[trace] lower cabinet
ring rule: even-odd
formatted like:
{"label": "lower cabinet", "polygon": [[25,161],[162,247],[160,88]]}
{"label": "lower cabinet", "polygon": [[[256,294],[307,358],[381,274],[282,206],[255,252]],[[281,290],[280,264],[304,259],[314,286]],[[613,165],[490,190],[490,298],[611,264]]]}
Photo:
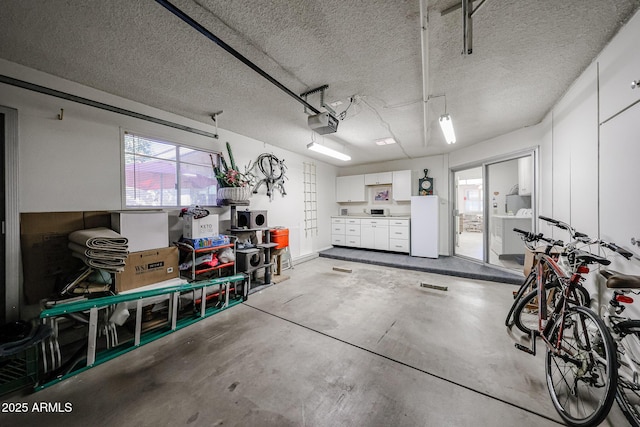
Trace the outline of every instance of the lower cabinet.
{"label": "lower cabinet", "polygon": [[332,229],[331,233],[332,237],[332,245],[341,245],[339,246],[345,245],[346,239],[346,223],[344,218],[340,218],[332,217],[332,223],[331,225]]}
{"label": "lower cabinet", "polygon": [[345,229],[345,241],[344,245],[352,247],[361,247],[361,219],[357,218],[348,218],[344,221],[346,222]]}
{"label": "lower cabinet", "polygon": [[409,229],[409,219],[391,219],[389,222],[389,250],[399,252],[409,253],[410,249],[409,240],[410,236]]}
{"label": "lower cabinet", "polygon": [[389,219],[361,219],[361,247],[382,250],[389,250]]}
{"label": "lower cabinet", "polygon": [[409,235],[409,219],[369,218],[332,217],[332,244],[336,246],[341,246],[365,248],[406,253],[410,253]]}

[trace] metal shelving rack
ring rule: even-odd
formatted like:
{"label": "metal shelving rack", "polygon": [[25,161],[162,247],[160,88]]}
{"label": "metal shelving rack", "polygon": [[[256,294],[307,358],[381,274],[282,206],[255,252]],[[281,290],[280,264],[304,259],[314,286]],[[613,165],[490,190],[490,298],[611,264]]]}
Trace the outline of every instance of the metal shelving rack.
{"label": "metal shelving rack", "polygon": [[224,268],[233,266],[234,268],[233,274],[236,274],[235,262],[219,264],[213,267],[197,269],[196,261],[197,255],[212,252],[217,252],[226,248],[233,248],[234,254],[234,260],[236,253],[236,243],[235,245],[236,236],[230,236],[228,237],[233,240],[228,244],[213,247],[197,249],[187,243],[181,242],[175,242],[175,244],[179,250],[190,253],[192,262],[190,278],[191,281],[195,281],[197,276],[208,272],[219,271]]}

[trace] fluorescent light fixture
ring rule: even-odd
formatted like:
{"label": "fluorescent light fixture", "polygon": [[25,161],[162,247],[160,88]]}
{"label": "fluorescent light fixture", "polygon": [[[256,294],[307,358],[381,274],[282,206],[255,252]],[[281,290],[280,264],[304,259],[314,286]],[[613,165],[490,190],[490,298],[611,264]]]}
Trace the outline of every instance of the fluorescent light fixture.
{"label": "fluorescent light fixture", "polygon": [[375,140],[375,143],[380,146],[387,145],[395,144],[396,142],[394,138],[390,137],[386,138]]}
{"label": "fluorescent light fixture", "polygon": [[449,114],[444,114],[439,118],[439,122],[446,140],[447,144],[452,144],[456,142],[456,139],[452,122],[451,118]]}
{"label": "fluorescent light fixture", "polygon": [[348,161],[351,160],[351,157],[345,154],[338,151],[332,149],[323,145],[321,145],[316,142],[312,142],[306,146],[310,150],[344,161]]}

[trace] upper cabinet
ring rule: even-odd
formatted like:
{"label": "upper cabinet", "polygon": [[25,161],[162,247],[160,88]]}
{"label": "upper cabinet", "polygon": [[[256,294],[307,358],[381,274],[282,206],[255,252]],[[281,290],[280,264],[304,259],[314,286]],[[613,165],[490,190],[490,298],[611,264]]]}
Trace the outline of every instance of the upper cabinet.
{"label": "upper cabinet", "polygon": [[375,185],[388,184],[392,184],[393,176],[393,172],[380,172],[382,173],[365,174],[364,177],[365,181],[365,185]]}
{"label": "upper cabinet", "polygon": [[412,175],[411,170],[404,170],[402,171],[394,171],[392,174],[392,198],[396,201],[410,201],[412,193]]}
{"label": "upper cabinet", "polygon": [[[638,47],[638,31],[640,27],[640,13],[638,13],[622,28],[609,45],[603,50],[598,59],[599,79],[600,121],[607,120],[640,99],[640,57],[637,53]],[[635,89],[631,86],[635,80]]]}
{"label": "upper cabinet", "polygon": [[353,175],[351,176],[336,177],[336,202],[366,202],[365,183],[365,175]]}
{"label": "upper cabinet", "polygon": [[524,196],[532,194],[533,184],[533,156],[526,156],[528,157],[518,158],[518,173],[519,195]]}

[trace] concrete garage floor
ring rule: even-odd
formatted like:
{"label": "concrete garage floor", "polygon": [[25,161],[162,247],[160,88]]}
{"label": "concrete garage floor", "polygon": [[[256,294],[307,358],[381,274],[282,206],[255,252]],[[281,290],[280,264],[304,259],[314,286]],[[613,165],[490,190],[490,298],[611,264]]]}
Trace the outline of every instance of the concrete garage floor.
{"label": "concrete garage floor", "polygon": [[[248,301],[49,388],[27,396],[11,396],[5,402],[51,402],[72,403],[71,413],[38,414],[0,414],[0,425],[7,426],[163,426],[535,426],[559,425],[559,419],[552,405],[545,384],[543,350],[536,358],[516,350],[512,343],[523,338],[517,333],[510,334],[503,323],[515,286],[329,259],[319,257],[284,272],[292,278],[250,296]],[[616,405],[604,425],[623,426],[627,423]],[[419,287],[420,282],[449,287],[447,292]],[[352,269],[352,274],[332,270],[334,266]]]}

